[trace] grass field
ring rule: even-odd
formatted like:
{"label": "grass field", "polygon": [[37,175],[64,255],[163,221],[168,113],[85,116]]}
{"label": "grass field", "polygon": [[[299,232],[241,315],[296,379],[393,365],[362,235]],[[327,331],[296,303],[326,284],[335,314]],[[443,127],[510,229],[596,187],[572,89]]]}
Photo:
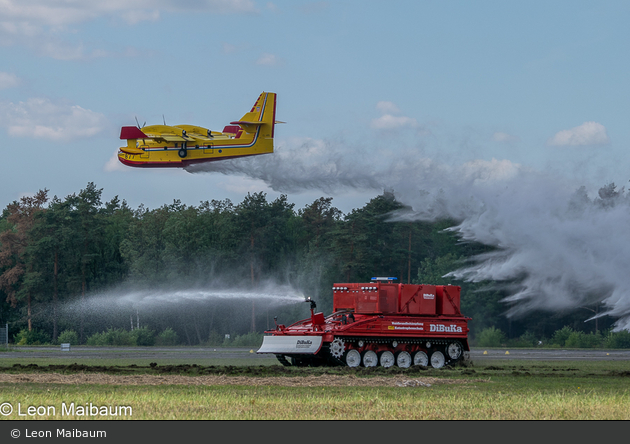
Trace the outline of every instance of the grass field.
{"label": "grass field", "polygon": [[[145,364],[130,365],[119,360],[98,359],[98,363],[80,368],[72,367],[48,368],[42,365],[26,367],[27,353],[0,360],[0,376],[21,377],[20,381],[0,382],[0,403],[10,403],[13,411],[1,419],[121,419],[144,420],[481,420],[630,420],[630,363],[626,361],[573,362],[487,361],[470,367],[438,370],[414,368],[403,371],[399,369],[288,368],[272,365],[243,366],[229,360],[225,365],[176,366],[178,361],[152,367]],[[69,383],[35,382],[29,376],[60,373],[67,375],[143,375],[159,379],[157,383],[131,385],[127,382],[88,383],[80,380]],[[232,375],[238,382],[201,384],[183,383],[168,379],[178,375],[201,379],[210,375]],[[89,408],[110,408],[108,415],[90,416]],[[388,378],[409,383],[405,386],[388,386],[380,383]],[[347,386],[327,384],[336,377],[348,382]],[[298,381],[316,380],[311,386],[299,386]],[[350,386],[357,382],[374,383],[370,386]],[[67,407],[73,404],[75,415],[70,415]],[[28,406],[33,406],[33,415],[28,414]],[[429,378],[433,383],[421,385]],[[80,406],[86,407],[86,412],[81,412]]]}
{"label": "grass field", "polygon": [[111,412],[112,406],[132,406],[132,414],[117,413],[109,418],[151,420],[328,420],[334,419],[353,420],[487,420],[537,420],[542,419],[565,420],[630,420],[630,403],[627,389],[619,390],[583,384],[545,390],[517,387],[513,384],[485,384],[395,388],[353,387],[321,387],[181,386],[170,385],[129,387],[96,385],[84,386],[65,386],[45,384],[22,384],[14,387],[2,387],[2,398],[20,402],[24,414],[29,406],[57,406],[55,414],[19,417],[16,412],[6,419],[97,419],[84,416],[62,415],[62,404],[109,406]]}

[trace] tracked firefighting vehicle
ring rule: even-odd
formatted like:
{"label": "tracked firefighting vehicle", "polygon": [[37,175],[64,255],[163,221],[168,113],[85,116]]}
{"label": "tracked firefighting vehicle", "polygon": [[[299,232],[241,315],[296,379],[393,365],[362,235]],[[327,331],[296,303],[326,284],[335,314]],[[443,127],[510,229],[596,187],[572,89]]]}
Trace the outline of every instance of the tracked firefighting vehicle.
{"label": "tracked firefighting vehicle", "polygon": [[460,311],[460,287],[444,285],[409,285],[394,283],[395,278],[372,278],[371,283],[351,283],[333,284],[333,313],[328,316],[316,311],[316,303],[309,298],[305,301],[311,303],[311,317],[287,326],[276,323],[276,330],[267,331],[258,353],[274,354],[283,365],[291,366],[346,365],[350,367],[372,367],[376,366],[408,368],[413,365],[437,368],[456,364],[468,359],[469,352],[467,323],[471,319],[462,315]]}

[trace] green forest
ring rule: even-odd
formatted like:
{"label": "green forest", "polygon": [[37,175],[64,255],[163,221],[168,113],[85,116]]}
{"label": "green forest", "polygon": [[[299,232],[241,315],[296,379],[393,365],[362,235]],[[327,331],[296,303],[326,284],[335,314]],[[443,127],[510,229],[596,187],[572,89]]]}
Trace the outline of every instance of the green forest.
{"label": "green forest", "polygon": [[[491,282],[468,283],[442,277],[478,255],[491,250],[488,246],[460,241],[454,231],[446,231],[458,221],[412,222],[391,221],[392,212],[404,208],[387,192],[346,214],[335,208],[333,198],[323,197],[302,208],[297,208],[283,195],[271,202],[263,192],[247,194],[240,203],[215,199],[190,207],[177,200],[156,209],[133,208],[117,197],[104,203],[101,189],[89,182],[85,188],[63,198],[51,197],[47,189],[8,204],[0,219],[0,325],[8,324],[12,333],[39,335],[43,342],[57,343],[62,332],[75,331],[79,343],[106,331],[127,330],[170,332],[184,345],[206,344],[211,339],[258,333],[273,327],[273,316],[286,325],[308,316],[308,305],[300,302],[299,296],[311,296],[326,315],[332,310],[332,284],[346,282],[368,282],[373,276],[392,276],[402,283],[461,285],[462,289],[462,313],[469,317],[472,339],[487,331],[500,331],[507,338],[528,338],[532,341],[550,338],[560,329],[591,334],[608,330],[615,320],[607,317],[585,323],[599,307],[593,306],[560,313],[534,312],[520,319],[506,317],[505,291]],[[294,300],[276,303],[269,297],[238,297],[238,294],[272,294],[277,287],[295,289]],[[221,290],[223,297],[181,297],[182,292],[205,295]],[[225,297],[234,288],[239,290],[233,298]]]}

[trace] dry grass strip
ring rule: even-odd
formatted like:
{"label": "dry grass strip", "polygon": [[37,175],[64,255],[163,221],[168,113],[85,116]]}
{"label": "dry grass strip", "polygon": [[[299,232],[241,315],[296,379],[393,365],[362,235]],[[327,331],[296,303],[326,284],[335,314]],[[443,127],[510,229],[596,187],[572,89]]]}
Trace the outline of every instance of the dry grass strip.
{"label": "dry grass strip", "polygon": [[472,381],[460,379],[450,379],[429,377],[412,379],[402,376],[360,378],[353,375],[334,375],[283,377],[255,377],[215,375],[189,376],[169,375],[165,376],[151,375],[127,375],[85,374],[81,373],[73,374],[32,374],[0,374],[0,383],[43,383],[66,384],[95,384],[118,385],[237,385],[305,387],[359,386],[374,387],[378,386],[399,387],[415,387],[422,386],[426,387],[439,384],[465,384]]}

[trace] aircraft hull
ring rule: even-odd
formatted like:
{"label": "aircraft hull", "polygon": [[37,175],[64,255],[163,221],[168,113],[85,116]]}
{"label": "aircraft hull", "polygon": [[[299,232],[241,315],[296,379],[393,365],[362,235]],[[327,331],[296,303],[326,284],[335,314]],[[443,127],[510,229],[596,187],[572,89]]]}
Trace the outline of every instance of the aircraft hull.
{"label": "aircraft hull", "polygon": [[218,157],[206,157],[191,159],[178,159],[162,161],[139,160],[135,160],[129,156],[125,158],[124,153],[119,153],[118,156],[120,162],[127,166],[143,168],[183,168],[191,165],[218,161],[243,157],[255,156],[263,154],[267,154],[267,152],[263,153],[242,154]]}

